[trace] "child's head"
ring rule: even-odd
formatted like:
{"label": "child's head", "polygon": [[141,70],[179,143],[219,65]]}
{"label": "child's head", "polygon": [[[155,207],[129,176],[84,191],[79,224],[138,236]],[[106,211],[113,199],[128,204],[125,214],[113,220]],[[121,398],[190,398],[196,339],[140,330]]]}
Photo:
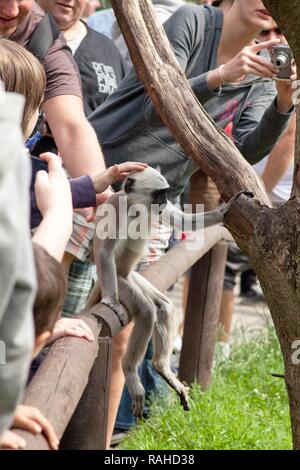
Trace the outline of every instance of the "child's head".
{"label": "child's head", "polygon": [[0,44],[0,80],[4,83],[5,91],[19,93],[25,97],[25,106],[22,123],[22,128],[25,138],[29,136],[35,125],[39,108],[42,102],[45,90],[46,82],[46,76],[42,64],[28,51],[13,41],[1,39]]}
{"label": "child's head", "polygon": [[33,311],[34,315],[35,335],[35,349],[34,354],[36,355],[44,345],[47,340],[51,335],[55,324],[58,318],[63,306],[65,294],[65,279],[63,270],[60,264],[41,246],[36,243],[33,243],[34,256],[35,262],[38,285],[38,289]]}

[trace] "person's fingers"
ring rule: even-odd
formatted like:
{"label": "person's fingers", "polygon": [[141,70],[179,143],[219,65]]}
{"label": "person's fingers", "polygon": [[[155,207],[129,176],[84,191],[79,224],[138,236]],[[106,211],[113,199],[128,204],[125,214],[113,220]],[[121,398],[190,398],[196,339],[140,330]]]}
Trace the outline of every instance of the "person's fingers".
{"label": "person's fingers", "polygon": [[276,77],[276,74],[272,72],[259,63],[253,61],[249,61],[249,62],[247,65],[247,75],[252,74],[262,77],[272,78],[272,79]]}
{"label": "person's fingers", "polygon": [[62,168],[62,163],[60,158],[58,155],[48,152],[47,152],[40,155],[40,158],[48,163],[48,168],[50,172],[60,171]]}
{"label": "person's fingers", "polygon": [[94,340],[94,336],[82,329],[73,327],[74,328],[70,327],[72,328],[67,328],[64,332],[64,336],[72,336],[82,338],[84,338],[91,342],[95,341]]}
{"label": "person's fingers", "polygon": [[250,57],[250,59],[254,62],[267,69],[274,74],[278,74],[279,70],[273,63],[265,58],[255,54],[251,54]]}
{"label": "person's fingers", "polygon": [[42,432],[42,428],[41,427],[35,420],[25,416],[23,416],[18,419],[18,425],[17,427],[28,431],[32,433],[33,434],[38,434]]}
{"label": "person's fingers", "polygon": [[80,319],[76,319],[77,321],[77,325],[81,328],[85,330],[86,332],[92,336],[93,336],[93,333],[91,329],[84,320]]}
{"label": "person's fingers", "polygon": [[249,48],[252,52],[256,53],[266,48],[269,48],[280,43],[280,39],[270,39],[272,40],[264,41],[259,43],[249,47]]}
{"label": "person's fingers", "polygon": [[11,431],[6,431],[0,440],[0,449],[10,449],[14,450],[23,449],[26,447],[26,441],[22,438],[13,432]]}
{"label": "person's fingers", "polygon": [[59,445],[59,441],[51,424],[42,414],[38,409],[33,408],[31,412],[31,418],[37,422],[41,427],[44,434],[48,441],[49,445],[53,450],[57,450]]}
{"label": "person's fingers", "polygon": [[146,163],[138,162],[124,162],[126,163],[119,164],[118,167],[118,171],[120,174],[124,172],[130,173],[136,171],[142,171],[148,166]]}
{"label": "person's fingers", "polygon": [[48,173],[44,170],[39,170],[36,175],[35,184],[35,192],[37,192],[37,193],[42,190],[44,190],[49,187],[49,178]]}

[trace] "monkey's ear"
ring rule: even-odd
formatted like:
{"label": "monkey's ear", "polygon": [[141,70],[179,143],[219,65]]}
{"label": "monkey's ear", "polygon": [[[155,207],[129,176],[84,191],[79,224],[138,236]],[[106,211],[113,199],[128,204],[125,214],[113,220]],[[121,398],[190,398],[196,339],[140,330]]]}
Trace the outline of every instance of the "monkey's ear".
{"label": "monkey's ear", "polygon": [[128,177],[125,184],[124,189],[125,193],[128,194],[134,192],[134,188],[135,180],[132,178]]}

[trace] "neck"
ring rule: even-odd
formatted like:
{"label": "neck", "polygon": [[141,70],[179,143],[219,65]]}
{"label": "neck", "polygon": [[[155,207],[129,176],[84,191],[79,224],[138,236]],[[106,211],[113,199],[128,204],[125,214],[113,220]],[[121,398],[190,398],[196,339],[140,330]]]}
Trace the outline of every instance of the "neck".
{"label": "neck", "polygon": [[76,37],[79,32],[81,28],[81,25],[83,25],[79,19],[78,21],[68,28],[64,30],[63,31],[65,38],[68,42],[68,40],[72,40]]}
{"label": "neck", "polygon": [[224,13],[224,20],[218,53],[218,63],[224,63],[230,60],[234,57],[245,47],[251,45],[253,41],[261,30],[254,26],[252,27],[238,16],[236,11],[233,6],[232,8]]}

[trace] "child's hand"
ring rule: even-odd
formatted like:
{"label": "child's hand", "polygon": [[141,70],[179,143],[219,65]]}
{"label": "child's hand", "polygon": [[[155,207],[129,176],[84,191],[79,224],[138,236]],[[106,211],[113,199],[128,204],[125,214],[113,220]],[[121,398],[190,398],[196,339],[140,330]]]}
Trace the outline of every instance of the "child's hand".
{"label": "child's hand", "polygon": [[93,177],[92,178],[96,193],[101,193],[105,191],[110,185],[119,180],[123,179],[131,173],[139,171],[143,171],[147,166],[147,164],[138,162],[126,162],[118,165],[116,164],[110,167],[101,173]]}
{"label": "child's hand", "polygon": [[62,318],[56,322],[52,335],[47,343],[47,345],[51,344],[58,339],[68,336],[72,336],[86,339],[91,342],[95,339],[92,331],[89,327],[84,320],[80,319],[72,318]]}
{"label": "child's hand", "polygon": [[0,449],[5,449],[20,450],[25,448],[26,446],[26,441],[22,438],[13,432],[8,430],[7,429],[0,437]]}
{"label": "child's hand", "polygon": [[72,214],[73,210],[72,203],[72,197],[69,183],[62,167],[61,160],[56,154],[46,153],[40,156],[40,158],[48,163],[48,173],[45,171],[39,171],[36,176],[35,189],[36,198],[38,207],[44,217],[50,212],[60,213],[64,219],[72,219]]}
{"label": "child's hand", "polygon": [[34,434],[38,434],[43,433],[47,439],[50,447],[54,450],[57,450],[59,445],[59,441],[51,424],[43,415],[37,408],[31,406],[23,405],[18,405],[15,414],[13,423],[12,427],[23,429],[30,432]]}

